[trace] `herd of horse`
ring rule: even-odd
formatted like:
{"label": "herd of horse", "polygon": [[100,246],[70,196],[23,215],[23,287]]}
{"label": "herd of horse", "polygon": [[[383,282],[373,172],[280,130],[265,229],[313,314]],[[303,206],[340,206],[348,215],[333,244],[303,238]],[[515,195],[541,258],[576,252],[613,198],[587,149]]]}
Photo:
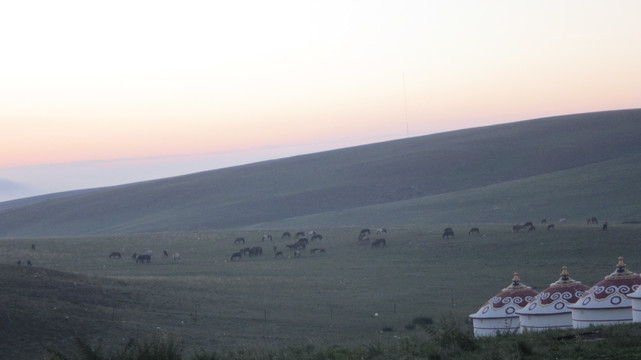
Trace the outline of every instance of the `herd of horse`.
{"label": "herd of horse", "polygon": [[[136,263],[151,263],[152,254],[152,250],[148,250],[144,253],[133,253],[131,257],[135,260]],[[107,256],[111,259],[122,259],[122,254],[117,251],[113,251]],[[173,260],[177,261],[181,260],[181,256],[178,252],[174,252],[172,256]],[[163,254],[165,258],[169,258],[169,253],[167,250],[163,250]]]}
{"label": "herd of horse", "polygon": [[[311,242],[323,240],[323,236],[315,231],[312,230],[307,233],[300,231],[295,233],[294,237],[297,241],[284,245],[294,257],[299,257]],[[357,239],[357,243],[361,245],[368,245],[372,248],[381,248],[386,247],[387,243],[383,235],[388,233],[386,228],[378,228],[376,231],[376,236],[373,241],[370,238],[372,231],[368,228],[364,228],[360,230]],[[260,245],[259,246],[245,247],[233,253],[230,259],[232,261],[238,261],[245,257],[254,257],[263,255],[263,249]],[[514,234],[524,229],[528,232],[532,232],[536,230],[536,226],[531,220],[522,224],[514,224],[511,229]],[[152,252],[149,250],[145,253],[139,254],[135,253],[131,256],[137,263],[151,263]],[[442,238],[446,239],[450,239],[454,238],[454,231],[452,227],[446,227],[443,231]],[[479,227],[471,227],[468,231],[468,235],[480,235],[481,231]],[[309,254],[323,254],[326,252],[324,248],[313,248],[309,250]],[[542,219],[541,224],[545,226],[548,231],[556,229],[554,224],[548,224],[546,219]],[[274,245],[273,248],[274,257],[283,257],[285,254]],[[115,251],[109,254],[109,259],[120,259],[123,255],[119,252]],[[262,242],[269,241],[273,241],[272,235],[268,234],[263,234],[260,239]],[[234,244],[245,244],[247,240],[243,237],[235,237]],[[587,224],[600,224],[595,216],[587,219]],[[293,236],[287,231],[282,233],[280,239],[289,239]],[[180,254],[176,252],[172,256],[174,261],[181,260]],[[608,229],[608,223],[604,222],[601,227],[604,231]],[[166,249],[162,254],[167,258],[170,256]],[[36,249],[34,244],[31,249]]]}
{"label": "herd of horse", "polygon": [[[315,231],[311,231],[307,233],[300,231],[295,233],[296,242],[289,244],[285,244],[285,247],[289,249],[294,257],[298,257],[301,256],[301,252],[306,249],[310,241],[318,241],[323,239],[323,236]],[[233,253],[230,259],[232,261],[240,261],[244,256],[251,257],[263,255],[263,249],[259,246],[255,246],[253,247],[246,247],[238,251]],[[284,255],[283,251],[278,250],[278,246],[273,246],[274,257],[283,257]],[[310,250],[310,254],[325,253],[325,248],[314,248]],[[261,238],[262,242],[274,240],[271,234],[263,234]],[[234,240],[234,244],[245,244],[245,237],[238,237]],[[292,239],[291,233],[286,231],[281,234],[281,239]]]}
{"label": "herd of horse", "polygon": [[[519,232],[523,229],[527,229],[527,232],[532,232],[536,230],[536,226],[531,220],[522,224],[513,224],[511,228],[512,232],[515,233]],[[442,238],[454,238],[454,232],[451,227],[446,227],[443,231]],[[554,230],[556,226],[552,223],[547,223],[547,219],[541,219],[541,224],[546,227],[546,231]],[[473,227],[468,230],[468,235],[477,234],[481,234],[479,227]],[[592,217],[587,219],[587,224],[599,224],[599,223],[596,217]],[[602,226],[602,230],[606,231],[608,228],[608,223],[604,222]],[[560,219],[561,222],[565,221],[565,219]]]}

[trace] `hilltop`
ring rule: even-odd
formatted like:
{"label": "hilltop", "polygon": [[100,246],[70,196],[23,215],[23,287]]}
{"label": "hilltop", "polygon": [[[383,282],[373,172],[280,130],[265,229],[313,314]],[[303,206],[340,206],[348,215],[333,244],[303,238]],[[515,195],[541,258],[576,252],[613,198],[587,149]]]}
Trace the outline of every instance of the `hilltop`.
{"label": "hilltop", "polygon": [[39,201],[17,201],[0,211],[0,237],[55,236],[201,230],[248,227],[276,227],[290,224],[352,226],[375,224],[464,223],[477,222],[516,222],[546,217],[582,220],[590,215],[620,221],[641,220],[641,200],[635,184],[641,173],[641,142],[637,139],[641,131],[641,109],[561,116],[441,133],[280,159],[121,186],[40,197]]}

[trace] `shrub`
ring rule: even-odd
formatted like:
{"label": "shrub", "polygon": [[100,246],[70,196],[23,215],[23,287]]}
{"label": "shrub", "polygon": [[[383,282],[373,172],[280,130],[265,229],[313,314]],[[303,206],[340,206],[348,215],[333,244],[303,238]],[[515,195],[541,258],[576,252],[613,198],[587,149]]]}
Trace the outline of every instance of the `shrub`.
{"label": "shrub", "polygon": [[182,345],[171,336],[164,336],[155,336],[149,339],[145,339],[141,341],[137,339],[130,339],[124,347],[122,351],[106,355],[100,345],[94,348],[84,340],[79,338],[76,339],[76,356],[72,357],[65,356],[60,352],[48,349],[49,360],[155,360],[159,359],[170,360],[182,360]]}

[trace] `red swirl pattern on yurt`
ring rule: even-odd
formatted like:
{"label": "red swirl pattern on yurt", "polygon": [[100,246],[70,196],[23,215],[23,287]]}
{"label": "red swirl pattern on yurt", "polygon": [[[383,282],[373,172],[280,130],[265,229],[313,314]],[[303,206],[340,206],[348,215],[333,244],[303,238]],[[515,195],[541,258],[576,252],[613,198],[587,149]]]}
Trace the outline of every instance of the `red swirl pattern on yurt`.
{"label": "red swirl pattern on yurt", "polygon": [[559,288],[555,288],[549,289],[540,293],[540,303],[543,305],[548,305],[562,299],[566,302],[571,303],[576,303],[580,297],[584,294],[587,287],[584,289],[567,288],[565,289]]}
{"label": "red swirl pattern on yurt", "polygon": [[630,294],[634,292],[639,286],[639,279],[638,278],[634,279],[618,279],[618,281],[609,280],[605,280],[597,284],[590,290],[594,298],[599,300],[603,300],[616,293],[624,295]]}
{"label": "red swirl pattern on yurt", "polygon": [[509,304],[513,304],[519,308],[523,308],[525,306],[533,300],[537,294],[536,291],[529,289],[524,289],[513,294],[504,294],[502,293],[497,295],[487,302],[492,306],[493,309],[499,309]]}

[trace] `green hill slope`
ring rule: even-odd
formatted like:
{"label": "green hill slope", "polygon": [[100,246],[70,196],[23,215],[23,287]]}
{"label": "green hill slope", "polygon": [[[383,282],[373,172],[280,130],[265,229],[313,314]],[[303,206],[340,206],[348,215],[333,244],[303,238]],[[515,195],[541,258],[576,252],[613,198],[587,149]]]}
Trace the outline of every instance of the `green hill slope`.
{"label": "green hill slope", "polygon": [[523,223],[529,221],[538,222],[543,219],[550,223],[561,221],[576,222],[585,222],[587,218],[594,216],[604,221],[615,219],[624,222],[641,222],[641,194],[639,180],[641,176],[641,153],[630,156],[541,175],[476,188],[372,206],[361,207],[299,217],[268,223],[256,224],[258,228],[281,228],[338,226],[343,227],[367,225],[372,226],[453,224]]}
{"label": "green hill slope", "polygon": [[[306,216],[374,206],[387,224],[401,220],[396,214],[402,206],[414,206],[404,200],[430,198],[432,212],[444,214],[445,209],[439,210],[438,196],[449,196],[453,199],[474,190],[487,194],[487,198],[472,205],[449,209],[448,221],[472,222],[498,219],[494,217],[468,215],[486,213],[488,207],[503,203],[505,197],[500,190],[490,197],[487,187],[514,182],[543,175],[634,156],[641,153],[641,110],[625,110],[554,117],[431,135],[288,158],[87,192],[0,211],[0,236],[41,236],[188,230],[243,227]],[[530,208],[529,213],[520,210],[500,217],[520,218],[534,212],[534,205],[552,206],[558,195],[541,186],[536,203],[519,200],[517,205]],[[627,203],[600,203],[599,207],[636,207],[632,198],[623,198]],[[362,221],[355,210],[352,220],[343,217],[342,222],[356,223]],[[559,175],[564,183],[579,181],[566,174]],[[584,205],[569,202],[566,207],[581,209]],[[625,175],[620,171],[610,176],[617,177]],[[590,191],[585,196],[595,196]]]}

